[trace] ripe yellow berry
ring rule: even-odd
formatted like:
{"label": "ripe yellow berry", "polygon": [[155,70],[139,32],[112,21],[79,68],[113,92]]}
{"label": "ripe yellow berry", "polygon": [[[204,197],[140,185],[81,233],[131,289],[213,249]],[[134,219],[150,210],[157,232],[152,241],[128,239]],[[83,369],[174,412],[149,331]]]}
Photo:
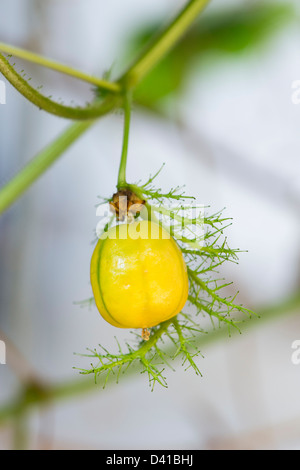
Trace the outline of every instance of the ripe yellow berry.
{"label": "ripe yellow berry", "polygon": [[188,279],[186,266],[180,249],[174,239],[159,225],[149,221],[143,221],[129,224],[123,224],[113,227],[103,234],[96,246],[91,261],[91,283],[97,308],[104,319],[111,324],[120,328],[150,328],[177,315],[185,305],[188,295]]}

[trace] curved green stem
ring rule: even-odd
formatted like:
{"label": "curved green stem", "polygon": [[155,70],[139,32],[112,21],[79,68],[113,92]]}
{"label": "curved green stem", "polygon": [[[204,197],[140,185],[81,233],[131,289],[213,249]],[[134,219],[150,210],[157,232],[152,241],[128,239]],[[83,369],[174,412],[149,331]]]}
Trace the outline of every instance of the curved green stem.
{"label": "curved green stem", "polygon": [[116,93],[120,92],[120,85],[117,83],[111,82],[101,79],[97,77],[91,76],[64,64],[58,62],[47,58],[38,54],[19,48],[0,42],[0,50],[8,54],[14,55],[14,56],[39,65],[59,72],[87,82],[92,84],[104,90]]}
{"label": "curved green stem", "polygon": [[[120,102],[120,96],[115,94],[110,97],[104,102],[96,100],[86,107],[84,108],[66,106],[56,102],[38,92],[37,90],[30,86],[26,80],[18,74],[1,53],[0,55],[0,71],[4,76],[22,95],[39,108],[57,116],[74,120],[85,120],[96,118],[108,112]],[[109,104],[109,100],[113,105]]]}
{"label": "curved green stem", "polygon": [[[127,91],[135,86],[165,55],[172,48],[209,2],[211,0],[191,0],[174,20],[147,47],[141,55],[123,76],[115,84],[96,79],[97,85],[118,95],[119,95],[123,86]],[[0,71],[13,86],[26,98],[41,109],[60,117],[77,120],[92,119],[96,118],[102,114],[102,104],[96,100],[89,105],[83,108],[66,106],[56,102],[44,96],[28,84],[26,80],[18,74],[1,53],[0,56]],[[95,82],[94,78],[73,69],[30,52],[0,43],[0,49],[13,54],[36,63],[90,82]]]}
{"label": "curved green stem", "polygon": [[130,127],[131,109],[131,94],[126,92],[124,100],[124,123],[123,142],[122,151],[119,169],[118,178],[117,188],[119,189],[127,185],[126,178],[126,174],[127,156],[128,152],[129,134]]}

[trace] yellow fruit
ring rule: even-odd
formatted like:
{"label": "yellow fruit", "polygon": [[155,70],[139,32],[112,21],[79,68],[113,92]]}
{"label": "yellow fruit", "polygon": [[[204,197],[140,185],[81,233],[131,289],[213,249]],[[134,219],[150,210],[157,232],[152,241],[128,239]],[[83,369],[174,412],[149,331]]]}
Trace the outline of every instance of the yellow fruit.
{"label": "yellow fruit", "polygon": [[172,237],[158,225],[149,221],[144,221],[128,224],[122,224],[107,230],[99,240],[93,254],[91,262],[91,282],[97,308],[104,319],[111,324],[120,328],[149,328],[171,318],[179,313],[185,305],[188,295],[188,279],[186,266],[180,249]]}

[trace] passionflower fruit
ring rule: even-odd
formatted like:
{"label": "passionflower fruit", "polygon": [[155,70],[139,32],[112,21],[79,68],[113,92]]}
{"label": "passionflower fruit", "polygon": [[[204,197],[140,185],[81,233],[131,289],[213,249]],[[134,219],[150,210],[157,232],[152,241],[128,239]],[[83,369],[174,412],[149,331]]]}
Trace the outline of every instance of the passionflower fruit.
{"label": "passionflower fruit", "polygon": [[104,319],[113,326],[121,328],[141,328],[145,330],[161,323],[177,315],[185,305],[188,295],[188,279],[186,265],[180,248],[168,232],[156,223],[148,221],[141,221],[128,224],[121,224],[111,228],[101,236],[97,243],[91,259],[91,283],[97,308]]}

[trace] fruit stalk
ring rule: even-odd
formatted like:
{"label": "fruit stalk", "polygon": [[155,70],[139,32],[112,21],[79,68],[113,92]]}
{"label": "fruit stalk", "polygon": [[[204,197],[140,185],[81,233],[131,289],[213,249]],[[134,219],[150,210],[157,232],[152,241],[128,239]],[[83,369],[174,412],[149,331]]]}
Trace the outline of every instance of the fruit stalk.
{"label": "fruit stalk", "polygon": [[126,181],[126,170],[128,150],[129,136],[130,127],[131,113],[131,93],[127,92],[129,93],[125,93],[124,102],[123,109],[124,107],[124,123],[123,142],[122,151],[119,169],[118,178],[117,188],[120,189],[126,186],[127,182]]}

